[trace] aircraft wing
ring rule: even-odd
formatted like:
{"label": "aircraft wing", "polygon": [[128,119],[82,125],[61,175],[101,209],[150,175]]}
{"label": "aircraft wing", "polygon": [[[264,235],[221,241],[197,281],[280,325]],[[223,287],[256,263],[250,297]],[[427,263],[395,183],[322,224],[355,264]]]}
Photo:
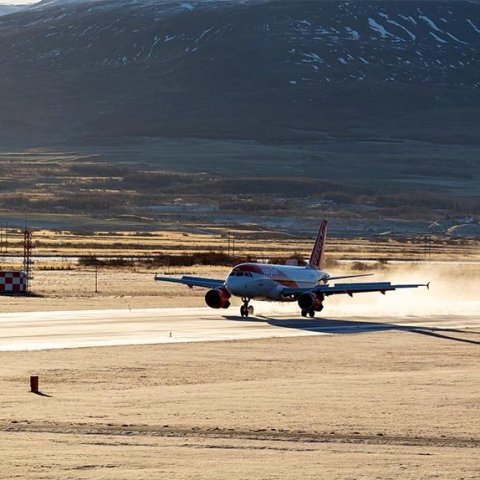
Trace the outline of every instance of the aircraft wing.
{"label": "aircraft wing", "polygon": [[224,280],[199,277],[186,276],[178,277],[171,277],[159,275],[155,275],[155,281],[161,281],[174,283],[178,283],[186,285],[191,288],[195,286],[206,288],[219,288],[225,285],[225,281]]}
{"label": "aircraft wing", "polygon": [[347,294],[351,296],[356,293],[375,292],[380,292],[384,294],[387,291],[391,291],[404,288],[415,288],[424,286],[429,287],[429,284],[393,284],[390,282],[369,282],[365,283],[336,283],[333,285],[322,285],[312,288],[286,288],[282,290],[282,295],[286,297],[297,297],[303,293],[307,292],[320,293],[326,296],[337,294]]}

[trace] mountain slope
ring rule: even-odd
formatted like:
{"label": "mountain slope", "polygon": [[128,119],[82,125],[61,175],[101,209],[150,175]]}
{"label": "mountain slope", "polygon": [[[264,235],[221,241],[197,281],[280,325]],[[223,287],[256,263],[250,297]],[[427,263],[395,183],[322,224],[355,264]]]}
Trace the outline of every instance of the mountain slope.
{"label": "mountain slope", "polygon": [[3,140],[28,137],[45,141],[89,140],[93,137],[188,136],[219,138],[250,138],[264,141],[307,140],[329,137],[404,137],[451,142],[479,143],[480,77],[480,3],[473,1],[352,1],[348,2],[274,1],[263,0],[190,2],[117,0],[77,1],[47,0],[23,12],[0,18],[0,123]]}

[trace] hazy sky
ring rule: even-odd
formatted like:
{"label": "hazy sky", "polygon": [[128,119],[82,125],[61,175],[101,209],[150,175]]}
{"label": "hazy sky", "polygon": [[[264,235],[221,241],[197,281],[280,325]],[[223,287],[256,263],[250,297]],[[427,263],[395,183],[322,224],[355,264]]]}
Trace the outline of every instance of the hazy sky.
{"label": "hazy sky", "polygon": [[0,0],[0,4],[23,4],[34,3],[40,0]]}

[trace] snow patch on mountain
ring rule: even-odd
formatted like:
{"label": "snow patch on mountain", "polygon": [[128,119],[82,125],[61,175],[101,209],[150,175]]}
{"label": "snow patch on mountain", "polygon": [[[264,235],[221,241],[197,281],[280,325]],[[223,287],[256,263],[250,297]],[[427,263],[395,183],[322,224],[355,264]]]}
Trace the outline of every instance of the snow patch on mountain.
{"label": "snow patch on mountain", "polygon": [[401,29],[407,33],[414,42],[416,40],[416,36],[409,30],[405,27],[397,22],[389,18],[388,15],[381,13],[380,12],[380,16],[384,17],[388,23],[389,23]]}
{"label": "snow patch on mountain", "polygon": [[439,42],[444,44],[448,43],[447,41],[442,39],[435,34],[436,33],[430,32],[428,33]]}
{"label": "snow patch on mountain", "polygon": [[428,24],[430,27],[438,32],[443,33],[443,32],[431,19],[424,15],[419,15],[419,18]]}
{"label": "snow patch on mountain", "polygon": [[475,31],[480,34],[480,30],[470,19],[466,19],[467,23],[469,23],[474,30]]}
{"label": "snow patch on mountain", "polygon": [[390,33],[381,25],[374,19],[370,17],[368,19],[368,23],[371,29],[379,33],[382,38],[394,37],[395,36]]}
{"label": "snow patch on mountain", "polygon": [[358,40],[360,39],[360,35],[359,32],[349,27],[345,27],[346,30],[349,34],[353,40]]}
{"label": "snow patch on mountain", "polygon": [[49,7],[58,7],[72,5],[85,3],[90,2],[92,3],[102,1],[100,0],[44,0],[31,6],[30,9]]}
{"label": "snow patch on mountain", "polygon": [[181,7],[191,11],[194,10],[195,7],[190,3],[183,2],[181,3],[180,4]]}
{"label": "snow patch on mountain", "polygon": [[448,32],[446,32],[444,33],[455,41],[462,44],[467,45],[468,45],[468,43],[461,40],[456,37],[450,33]]}

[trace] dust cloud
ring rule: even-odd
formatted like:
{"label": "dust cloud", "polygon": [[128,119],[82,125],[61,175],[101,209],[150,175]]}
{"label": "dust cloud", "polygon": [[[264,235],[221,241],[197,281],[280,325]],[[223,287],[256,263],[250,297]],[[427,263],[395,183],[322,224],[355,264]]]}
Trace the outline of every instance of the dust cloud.
{"label": "dust cloud", "polygon": [[[375,282],[386,281],[405,284],[418,283],[431,283],[429,289],[422,287],[415,289],[404,289],[388,292],[384,295],[380,293],[367,293],[357,294],[352,297],[345,295],[339,295],[328,297],[324,303],[324,309],[317,317],[337,315],[341,316],[370,317],[392,316],[453,315],[480,315],[480,264],[473,263],[459,264],[455,263],[433,264],[410,264],[392,264],[381,270],[377,271],[372,267],[373,276],[362,280]],[[285,304],[261,302],[253,302],[256,314],[260,315],[289,314],[298,316],[299,311],[297,303]],[[355,273],[350,271],[338,272],[329,272],[338,275]]]}

